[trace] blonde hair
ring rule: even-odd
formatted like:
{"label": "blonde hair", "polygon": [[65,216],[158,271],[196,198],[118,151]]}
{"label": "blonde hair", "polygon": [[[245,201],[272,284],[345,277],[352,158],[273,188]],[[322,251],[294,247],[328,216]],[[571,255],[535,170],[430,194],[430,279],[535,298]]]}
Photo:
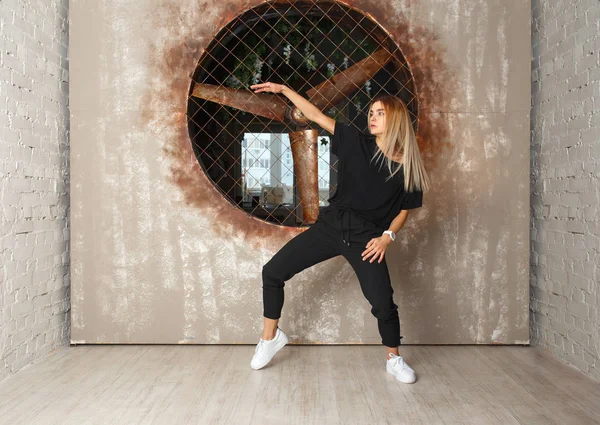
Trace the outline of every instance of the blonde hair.
{"label": "blonde hair", "polygon": [[386,162],[390,175],[386,181],[394,177],[402,167],[398,164],[393,171],[393,160],[398,154],[402,154],[402,159],[404,178],[404,187],[407,192],[418,190],[426,192],[430,189],[431,183],[421,159],[420,153],[408,109],[403,101],[394,95],[381,95],[374,98],[369,105],[369,114],[374,103],[381,102],[385,112],[385,128],[381,138],[383,148],[377,148],[372,160],[381,160],[381,165]]}

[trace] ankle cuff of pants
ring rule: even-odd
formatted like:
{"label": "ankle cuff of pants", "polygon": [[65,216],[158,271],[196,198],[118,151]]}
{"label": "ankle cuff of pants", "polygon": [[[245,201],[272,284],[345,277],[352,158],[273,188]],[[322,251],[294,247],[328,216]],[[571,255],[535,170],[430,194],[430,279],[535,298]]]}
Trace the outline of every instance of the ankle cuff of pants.
{"label": "ankle cuff of pants", "polygon": [[382,344],[388,347],[393,348],[397,347],[401,345],[401,340],[403,337],[404,336],[400,336],[398,339],[391,342],[385,341],[385,343],[382,339]]}

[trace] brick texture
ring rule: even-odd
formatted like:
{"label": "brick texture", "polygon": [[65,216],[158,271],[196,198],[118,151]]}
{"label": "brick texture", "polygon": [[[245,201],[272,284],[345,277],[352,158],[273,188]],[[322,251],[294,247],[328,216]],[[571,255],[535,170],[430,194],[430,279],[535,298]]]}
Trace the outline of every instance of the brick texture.
{"label": "brick texture", "polygon": [[0,381],[26,366],[44,357],[58,346],[68,344],[70,296],[69,275],[69,230],[68,213],[69,205],[68,72],[67,48],[68,44],[68,0],[0,0],[0,206]]}
{"label": "brick texture", "polygon": [[600,379],[600,271],[599,194],[600,158],[600,0],[532,0],[532,64],[531,173],[531,338],[532,344],[542,346],[566,362],[573,365],[593,378]]}

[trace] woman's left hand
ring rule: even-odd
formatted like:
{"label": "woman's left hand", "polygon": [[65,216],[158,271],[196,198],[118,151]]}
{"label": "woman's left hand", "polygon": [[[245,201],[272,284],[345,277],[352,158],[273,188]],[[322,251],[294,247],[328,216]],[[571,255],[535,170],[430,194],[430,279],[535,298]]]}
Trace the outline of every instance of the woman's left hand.
{"label": "woman's left hand", "polygon": [[367,249],[362,253],[363,261],[366,261],[369,257],[373,256],[369,263],[371,263],[379,257],[378,263],[381,263],[383,261],[386,250],[391,240],[388,235],[383,235],[383,236],[376,238],[370,240],[366,247]]}

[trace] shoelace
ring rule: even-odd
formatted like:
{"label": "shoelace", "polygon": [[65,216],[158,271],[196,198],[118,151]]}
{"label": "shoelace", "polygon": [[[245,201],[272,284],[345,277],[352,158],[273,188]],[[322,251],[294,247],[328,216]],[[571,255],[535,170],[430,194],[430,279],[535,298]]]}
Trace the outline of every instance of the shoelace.
{"label": "shoelace", "polygon": [[400,370],[404,369],[405,363],[402,357],[401,356],[397,356],[392,353],[391,352],[392,363],[392,367],[396,367],[399,364],[401,364]]}
{"label": "shoelace", "polygon": [[[267,342],[261,338],[259,338],[259,342],[255,348],[255,353],[257,352],[262,345],[264,345],[263,343]],[[271,340],[270,340],[268,341],[273,341]]]}

